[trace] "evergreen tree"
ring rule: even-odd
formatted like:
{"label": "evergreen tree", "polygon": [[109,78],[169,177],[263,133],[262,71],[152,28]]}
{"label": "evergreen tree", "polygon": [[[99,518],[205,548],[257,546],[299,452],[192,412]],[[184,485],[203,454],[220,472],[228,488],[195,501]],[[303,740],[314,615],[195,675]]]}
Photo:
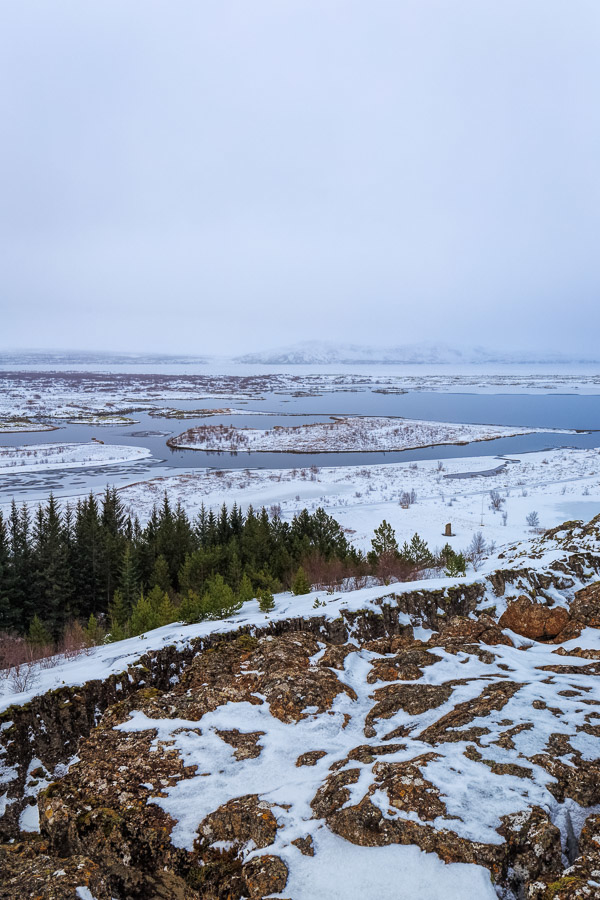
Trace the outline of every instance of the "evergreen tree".
{"label": "evergreen tree", "polygon": [[259,602],[259,607],[261,612],[268,613],[272,611],[275,607],[274,598],[272,594],[268,591],[264,591],[260,593]]}
{"label": "evergreen tree", "polygon": [[28,632],[27,640],[30,645],[37,647],[45,647],[52,643],[52,636],[36,613],[31,621]]}
{"label": "evergreen tree", "polygon": [[121,601],[129,612],[139,593],[140,585],[136,558],[131,543],[127,543],[124,551],[119,578],[118,587],[118,591],[121,596]]}
{"label": "evergreen tree", "polygon": [[312,587],[306,575],[305,570],[301,567],[299,567],[292,581],[291,590],[294,595],[304,595],[311,592]]}
{"label": "evergreen tree", "polygon": [[89,618],[85,630],[86,638],[89,645],[93,646],[102,643],[104,636],[104,632],[94,614],[92,613]]}
{"label": "evergreen tree", "polygon": [[453,577],[464,576],[466,573],[466,560],[462,552],[457,554],[452,551],[446,558],[446,566],[445,575],[448,577]]}
{"label": "evergreen tree", "polygon": [[140,635],[157,627],[156,614],[148,598],[142,593],[133,608],[129,624],[131,635]]}
{"label": "evergreen tree", "polygon": [[71,607],[72,587],[69,565],[69,555],[60,513],[54,497],[51,492],[45,509],[39,506],[36,516],[33,536],[34,548],[33,556],[34,588],[37,611],[41,613],[56,638],[62,633],[65,622],[71,617],[72,611]]}
{"label": "evergreen tree", "polygon": [[252,586],[252,583],[246,572],[244,573],[239,586],[238,593],[239,600],[243,603],[250,601],[255,598],[255,592]]}
{"label": "evergreen tree", "polygon": [[404,561],[418,568],[425,568],[434,564],[434,558],[428,547],[427,543],[416,533],[412,537],[410,544],[405,541],[400,555]]}
{"label": "evergreen tree", "polygon": [[206,618],[224,618],[233,614],[240,608],[241,604],[239,600],[235,596],[231,588],[225,582],[222,575],[218,574],[209,580],[206,591],[202,599],[202,612]]}
{"label": "evergreen tree", "polygon": [[171,585],[171,581],[168,562],[162,554],[156,558],[149,581],[149,585],[152,587],[158,586],[162,591],[167,591]]}
{"label": "evergreen tree", "polygon": [[109,619],[111,626],[111,633],[119,629],[124,630],[134,604],[127,601],[121,591],[118,588],[114,593],[112,601],[109,607]]}
{"label": "evergreen tree", "polygon": [[384,556],[393,555],[398,555],[398,545],[394,530],[388,522],[384,519],[379,527],[375,529],[373,538],[371,542],[373,551],[377,558]]}

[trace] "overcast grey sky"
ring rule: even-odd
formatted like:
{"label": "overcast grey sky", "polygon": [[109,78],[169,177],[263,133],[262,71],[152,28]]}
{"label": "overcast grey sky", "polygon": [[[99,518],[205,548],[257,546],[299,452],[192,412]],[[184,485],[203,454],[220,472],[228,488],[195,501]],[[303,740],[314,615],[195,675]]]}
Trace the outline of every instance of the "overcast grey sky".
{"label": "overcast grey sky", "polygon": [[309,338],[391,344],[430,340],[598,353],[600,274],[600,0],[135,0],[6,0],[0,8],[0,345],[226,353],[286,344]]}

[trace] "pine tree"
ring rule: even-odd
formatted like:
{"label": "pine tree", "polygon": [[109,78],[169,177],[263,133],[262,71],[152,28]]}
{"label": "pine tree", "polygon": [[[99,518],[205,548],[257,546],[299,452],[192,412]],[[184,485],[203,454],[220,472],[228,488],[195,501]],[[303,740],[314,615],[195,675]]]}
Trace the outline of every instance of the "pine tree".
{"label": "pine tree", "polygon": [[235,596],[231,588],[225,582],[222,576],[219,573],[209,580],[206,591],[202,599],[202,611],[207,618],[224,618],[231,615],[239,609],[241,605],[240,601]]}
{"label": "pine tree", "polygon": [[139,593],[140,584],[136,561],[131,543],[127,543],[124,551],[119,578],[118,587],[118,591],[121,596],[121,601],[124,605],[129,613]]}
{"label": "pine tree", "polygon": [[157,627],[156,624],[156,615],[148,598],[142,593],[133,608],[129,624],[131,635],[140,635]]}
{"label": "pine tree", "polygon": [[448,577],[453,577],[464,576],[466,573],[466,560],[462,552],[457,554],[451,551],[451,554],[446,557],[446,566],[445,575]]}
{"label": "pine tree", "polygon": [[303,568],[299,567],[293,579],[291,587],[292,593],[295,595],[304,595],[311,592],[312,587]]}
{"label": "pine tree", "polygon": [[52,638],[50,633],[36,613],[31,621],[29,628],[27,637],[28,643],[36,647],[42,647],[47,646],[52,643]]}
{"label": "pine tree", "polygon": [[149,581],[150,586],[153,587],[157,586],[163,591],[168,591],[171,586],[171,581],[168,563],[163,555],[159,555],[156,559],[153,568]]}
{"label": "pine tree", "polygon": [[118,588],[114,593],[112,601],[109,607],[109,618],[111,626],[111,633],[118,629],[124,629],[130,615],[133,604],[128,602],[121,591]]}
{"label": "pine tree", "polygon": [[85,628],[86,637],[89,644],[93,646],[102,643],[104,636],[104,632],[94,614],[91,613]]}
{"label": "pine tree", "polygon": [[378,558],[383,556],[394,555],[398,554],[398,546],[394,530],[388,522],[384,519],[379,527],[375,529],[373,538],[371,542],[372,546],[373,552]]}
{"label": "pine tree", "polygon": [[410,544],[404,543],[402,550],[400,555],[404,561],[418,568],[424,568],[433,564],[434,560],[433,556],[426,543],[416,532],[412,538]]}
{"label": "pine tree", "polygon": [[69,558],[60,512],[54,497],[51,492],[45,509],[39,506],[36,515],[33,536],[34,541],[33,554],[34,587],[37,606],[36,612],[40,612],[56,638],[62,633],[65,623],[71,615],[72,582],[70,577]]}
{"label": "pine tree", "polygon": [[275,607],[274,598],[272,594],[267,591],[262,591],[259,597],[259,608],[261,612],[268,613],[272,611]]}
{"label": "pine tree", "polygon": [[241,602],[244,603],[252,600],[255,596],[255,592],[252,586],[252,583],[247,573],[244,573],[241,580],[238,591],[238,596]]}

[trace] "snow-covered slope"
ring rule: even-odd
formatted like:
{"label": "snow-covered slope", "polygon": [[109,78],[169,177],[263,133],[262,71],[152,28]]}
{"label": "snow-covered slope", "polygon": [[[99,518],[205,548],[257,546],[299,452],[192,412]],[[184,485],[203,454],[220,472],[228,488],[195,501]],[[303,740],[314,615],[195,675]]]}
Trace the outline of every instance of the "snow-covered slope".
{"label": "snow-covered slope", "polygon": [[[292,897],[296,900],[491,900],[596,898],[600,819],[600,737],[598,730],[600,643],[599,616],[600,518],[586,526],[571,523],[506,552],[503,571],[479,573],[475,581],[441,579],[334,595],[278,596],[274,613],[265,617],[252,602],[230,621],[169,626],[145,636],[93,650],[90,655],[39,670],[39,689],[85,682],[76,692],[64,687],[24,706],[36,693],[4,697],[17,703],[0,716],[0,773],[6,789],[0,797],[4,810],[21,809],[21,829],[41,828],[46,843],[24,855],[17,849],[0,861],[12,883],[43,895],[52,872],[64,879],[77,859],[78,895],[104,900],[150,895],[219,900],[225,887],[231,900]],[[93,729],[74,756],[74,726],[88,715]],[[48,732],[58,727],[65,738],[64,761],[56,767],[56,742]],[[54,779],[52,787],[38,796],[39,822],[27,799]],[[43,867],[34,854],[60,851],[61,858],[43,856]],[[22,783],[26,805],[13,793]],[[19,783],[19,764],[27,771]]]}

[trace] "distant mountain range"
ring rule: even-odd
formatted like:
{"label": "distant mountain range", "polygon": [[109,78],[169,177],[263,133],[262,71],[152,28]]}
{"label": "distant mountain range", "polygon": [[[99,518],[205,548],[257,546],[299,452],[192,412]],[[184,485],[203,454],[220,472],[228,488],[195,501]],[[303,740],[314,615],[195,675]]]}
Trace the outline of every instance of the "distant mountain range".
{"label": "distant mountain range", "polygon": [[597,362],[597,359],[575,359],[563,353],[518,351],[499,352],[482,347],[459,348],[437,343],[423,343],[384,347],[377,347],[354,344],[337,344],[319,341],[307,341],[283,348],[246,354],[235,358],[235,362],[249,364],[284,365],[378,364],[474,364],[493,363],[500,364]]}

